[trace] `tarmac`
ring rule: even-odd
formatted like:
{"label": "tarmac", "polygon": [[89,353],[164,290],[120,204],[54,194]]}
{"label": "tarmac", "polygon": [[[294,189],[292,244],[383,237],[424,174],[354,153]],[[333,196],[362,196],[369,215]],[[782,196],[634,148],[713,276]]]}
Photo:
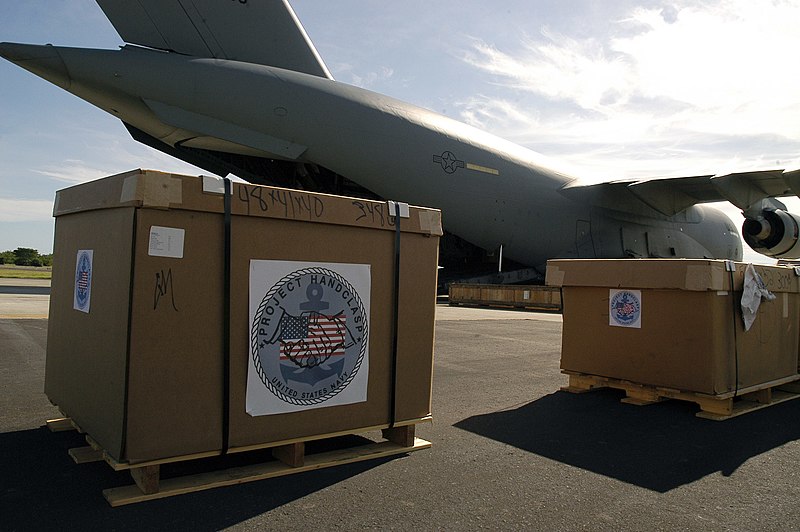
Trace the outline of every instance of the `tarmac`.
{"label": "tarmac", "polygon": [[60,415],[43,394],[48,295],[22,292],[0,279],[0,530],[221,530],[463,530],[467,529],[540,530],[789,530],[800,529],[800,401],[786,402],[719,423],[694,417],[696,405],[672,400],[644,407],[620,403],[621,392],[602,390],[576,396],[559,390],[567,381],[559,370],[561,316],[554,314],[437,306],[433,422],[419,426],[417,435],[434,443],[432,448],[393,458],[374,460],[111,509],[100,493],[103,489],[132,483],[126,472],[115,472],[103,462],[76,465],[66,451],[86,444],[76,431],[50,433],[43,421]]}

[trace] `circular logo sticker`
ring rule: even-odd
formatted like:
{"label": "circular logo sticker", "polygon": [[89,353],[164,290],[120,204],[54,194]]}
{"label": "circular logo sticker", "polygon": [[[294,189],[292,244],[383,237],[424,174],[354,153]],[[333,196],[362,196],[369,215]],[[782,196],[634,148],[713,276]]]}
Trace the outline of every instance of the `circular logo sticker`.
{"label": "circular logo sticker", "polygon": [[322,403],[340,393],[351,383],[361,367],[367,347],[368,319],[360,296],[356,290],[344,277],[327,268],[314,267],[297,270],[283,277],[268,290],[255,313],[251,330],[251,352],[254,365],[260,379],[270,392],[284,402],[295,405],[314,405]]}
{"label": "circular logo sticker", "polygon": [[635,293],[626,290],[622,290],[613,295],[610,301],[610,311],[611,317],[616,324],[626,327],[634,326],[640,318],[641,314],[641,304],[639,298]]}

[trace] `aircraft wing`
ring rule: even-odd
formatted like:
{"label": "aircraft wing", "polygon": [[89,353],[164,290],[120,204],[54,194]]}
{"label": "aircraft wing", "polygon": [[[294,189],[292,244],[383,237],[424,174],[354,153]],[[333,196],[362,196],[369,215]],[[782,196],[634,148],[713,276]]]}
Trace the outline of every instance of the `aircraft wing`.
{"label": "aircraft wing", "polygon": [[647,214],[647,210],[651,209],[668,216],[672,216],[697,203],[728,201],[744,211],[760,206],[763,199],[786,196],[800,195],[800,170],[767,170],[715,175],[707,175],[687,177],[616,181],[593,184],[573,182],[562,188],[562,193],[573,200],[599,207],[636,214]]}
{"label": "aircraft wing", "polygon": [[226,59],[278,67],[332,79],[331,75],[290,6],[286,0],[97,0],[99,5],[125,42],[198,57]]}

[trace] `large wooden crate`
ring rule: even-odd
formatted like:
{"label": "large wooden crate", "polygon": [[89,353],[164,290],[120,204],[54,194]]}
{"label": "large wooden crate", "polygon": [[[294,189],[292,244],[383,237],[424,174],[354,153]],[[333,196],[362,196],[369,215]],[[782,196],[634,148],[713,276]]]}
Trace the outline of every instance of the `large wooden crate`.
{"label": "large wooden crate", "polygon": [[[45,385],[47,396],[117,462],[133,464],[174,457],[269,446],[276,442],[415,422],[430,416],[433,337],[438,241],[441,230],[439,211],[411,207],[398,229],[386,203],[235,183],[227,196],[220,180],[137,170],[62,190],[55,200],[56,229]],[[313,366],[290,348],[290,322],[272,320],[278,336],[253,344],[262,332],[252,313],[253,296],[266,316],[278,306],[305,329],[304,345],[313,343],[310,331],[323,328],[321,316],[343,325],[349,307],[355,314],[341,330],[342,352],[328,344],[320,348],[347,359],[351,345],[359,345],[359,365],[348,369],[326,363]],[[295,408],[266,414],[248,413],[248,392],[255,360],[263,371],[254,378],[268,399]],[[369,279],[369,288],[360,294],[362,305],[348,303],[353,288],[324,273],[355,267]],[[348,390],[357,382],[363,396],[344,402],[331,393],[347,377]],[[252,275],[257,268],[264,276],[289,268],[281,281],[258,286]],[[330,313],[291,310],[330,301]],[[275,373],[268,376],[266,343],[275,350]],[[399,256],[399,292],[394,292],[396,252]],[[283,373],[288,358],[297,363],[287,373]],[[290,393],[300,394],[292,404]]]}

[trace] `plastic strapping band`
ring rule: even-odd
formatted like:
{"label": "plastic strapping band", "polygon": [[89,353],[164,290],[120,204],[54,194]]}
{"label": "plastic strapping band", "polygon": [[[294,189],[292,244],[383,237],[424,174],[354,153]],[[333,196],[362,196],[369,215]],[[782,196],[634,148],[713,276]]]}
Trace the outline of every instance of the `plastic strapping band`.
{"label": "plastic strapping band", "polygon": [[734,288],[734,277],[733,270],[729,269],[730,290],[732,305],[733,331],[734,353],[735,375],[734,373],[735,381],[734,400],[738,396],[739,386],[739,353],[737,329],[738,324],[737,313],[737,303]]}
{"label": "plastic strapping band", "polygon": [[401,240],[400,219],[400,207],[399,202],[395,202],[395,237],[394,278],[393,303],[392,355],[391,390],[390,410],[390,424],[389,428],[394,428],[396,420],[396,398],[397,376],[398,346],[399,312],[400,269],[400,246]]}
{"label": "plastic strapping band", "polygon": [[[129,279],[127,328],[125,370],[125,379],[123,403],[124,403],[124,411],[128,413],[129,397],[130,367],[131,351],[131,338],[133,310],[135,269],[137,235],[138,209],[133,209],[132,217],[131,250],[131,259]],[[127,450],[128,418],[126,414],[123,418],[120,457],[125,457]]]}
{"label": "plastic strapping band", "polygon": [[228,178],[224,178],[224,240],[223,275],[223,360],[222,435],[222,455],[227,454],[229,449],[230,407],[230,339],[231,329],[230,325],[231,311],[231,290],[230,286],[231,276],[231,182]]}

